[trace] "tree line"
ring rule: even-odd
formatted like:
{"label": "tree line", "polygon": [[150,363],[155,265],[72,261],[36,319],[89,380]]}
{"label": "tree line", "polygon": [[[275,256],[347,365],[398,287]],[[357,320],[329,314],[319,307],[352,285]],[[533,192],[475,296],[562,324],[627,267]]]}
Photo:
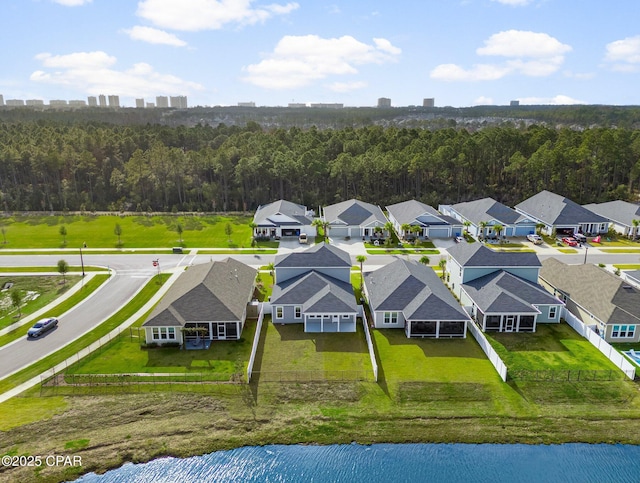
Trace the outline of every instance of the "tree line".
{"label": "tree line", "polygon": [[194,126],[118,125],[91,122],[69,123],[42,120],[31,122],[0,122],[0,201],[5,211],[93,211],[252,211],[259,205],[283,198],[314,208],[356,197],[382,206],[414,198],[434,206],[490,196],[511,206],[545,188],[581,203],[598,202],[616,199],[635,200],[640,187],[640,130],[601,127],[581,130],[537,125],[522,126],[508,125],[488,127],[473,131],[458,127],[434,129],[370,126],[339,129],[263,128],[254,122],[236,126],[198,124]]}

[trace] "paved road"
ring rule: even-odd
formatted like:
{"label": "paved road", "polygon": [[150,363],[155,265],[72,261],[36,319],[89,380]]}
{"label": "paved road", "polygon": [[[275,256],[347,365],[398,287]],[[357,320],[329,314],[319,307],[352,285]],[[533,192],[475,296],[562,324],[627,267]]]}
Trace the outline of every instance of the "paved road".
{"label": "paved road", "polygon": [[[125,304],[158,270],[153,267],[152,260],[159,260],[161,270],[169,270],[192,264],[198,264],[225,258],[230,255],[153,255],[149,254],[107,255],[94,255],[89,251],[84,254],[84,266],[106,266],[115,270],[116,275],[89,299],[75,308],[60,319],[59,327],[46,335],[34,340],[24,338],[0,348],[0,379],[41,358],[63,347],[71,341],[98,325]],[[56,266],[61,255],[1,255],[0,266]],[[596,250],[590,250],[587,255],[587,263],[640,263],[640,254],[608,254],[600,253]],[[554,250],[538,252],[539,258],[543,259],[552,256],[560,258],[566,263],[577,264],[584,262],[584,251],[577,254],[562,254]],[[234,255],[233,257],[249,265],[257,267],[266,265],[274,261],[276,255]],[[387,264],[398,258],[404,258],[404,255],[377,255],[368,257],[364,265],[365,271],[374,269]],[[72,265],[80,265],[79,255],[63,256]],[[431,263],[436,264],[443,255],[432,255]],[[411,258],[419,259],[420,255],[412,255]],[[352,253],[352,262],[357,264]]]}

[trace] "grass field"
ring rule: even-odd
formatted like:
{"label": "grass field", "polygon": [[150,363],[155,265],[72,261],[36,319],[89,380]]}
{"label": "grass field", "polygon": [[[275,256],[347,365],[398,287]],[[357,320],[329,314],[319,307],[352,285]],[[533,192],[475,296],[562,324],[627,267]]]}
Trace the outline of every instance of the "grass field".
{"label": "grass field", "polygon": [[640,248],[610,248],[612,249],[606,248],[601,248],[600,251],[604,253],[640,253]]}
{"label": "grass field", "polygon": [[[6,242],[1,244],[2,248],[12,249],[51,248],[79,248],[85,246],[92,248],[158,248],[178,246],[235,248],[251,246],[251,230],[248,224],[253,218],[246,216],[145,216],[78,215],[74,216],[16,216],[4,219]],[[121,227],[120,240],[114,233],[116,223]],[[61,236],[60,231],[64,225],[66,236]],[[182,234],[178,234],[178,226],[182,227]]]}

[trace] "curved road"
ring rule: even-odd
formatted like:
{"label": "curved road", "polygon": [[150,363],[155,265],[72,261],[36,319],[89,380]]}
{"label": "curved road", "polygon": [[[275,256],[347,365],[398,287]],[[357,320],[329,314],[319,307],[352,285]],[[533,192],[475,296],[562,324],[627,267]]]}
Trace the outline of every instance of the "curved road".
{"label": "curved road", "polygon": [[[227,257],[230,255],[154,255],[150,254],[104,255],[94,255],[88,250],[84,255],[84,266],[104,266],[115,270],[115,275],[88,299],[61,317],[58,328],[34,340],[22,338],[0,348],[0,380],[9,375],[61,348],[73,340],[78,338],[98,325],[126,304],[129,299],[134,296],[157,271],[153,264],[153,260],[159,260],[161,269],[165,271],[192,264],[198,264]],[[1,255],[0,266],[56,266],[61,255]],[[640,259],[639,254],[610,254],[594,253],[590,251],[588,255],[588,263],[638,263]],[[249,265],[256,267],[267,265],[274,260],[275,255],[234,255],[233,257]],[[369,256],[365,264],[365,269],[371,270],[404,256],[390,255]],[[579,264],[584,262],[584,253],[574,254],[561,254],[556,252],[552,254],[538,253],[540,259],[556,256],[567,263]],[[64,256],[70,265],[80,265],[79,255]],[[435,265],[441,256],[435,255],[431,263]],[[357,265],[353,256],[352,264]],[[411,256],[416,259],[420,256]]]}

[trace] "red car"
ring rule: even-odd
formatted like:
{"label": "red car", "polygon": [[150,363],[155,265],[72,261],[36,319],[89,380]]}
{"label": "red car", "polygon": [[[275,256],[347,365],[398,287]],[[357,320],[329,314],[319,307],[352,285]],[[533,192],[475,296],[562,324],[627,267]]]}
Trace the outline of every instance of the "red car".
{"label": "red car", "polygon": [[578,242],[572,237],[564,237],[563,239],[562,237],[562,242],[572,247],[576,247],[578,244]]}

